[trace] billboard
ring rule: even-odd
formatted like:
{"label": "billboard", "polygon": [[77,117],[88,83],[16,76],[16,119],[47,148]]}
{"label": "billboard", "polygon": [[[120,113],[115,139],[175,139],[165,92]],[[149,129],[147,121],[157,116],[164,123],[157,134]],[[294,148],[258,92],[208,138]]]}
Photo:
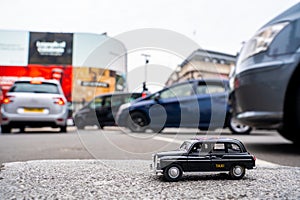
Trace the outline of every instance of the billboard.
{"label": "billboard", "polygon": [[65,64],[72,65],[73,40],[73,33],[53,33],[43,32],[45,33],[37,32],[30,32],[30,36],[29,57],[29,64]]}
{"label": "billboard", "polygon": [[55,79],[59,80],[68,101],[74,101],[78,102],[91,100],[95,96],[103,93],[112,92],[116,90],[120,91],[124,90],[127,59],[126,49],[122,43],[114,39],[110,38],[105,34],[73,33],[59,33],[39,32],[17,31],[8,31],[0,30],[0,86],[4,93],[8,90],[17,79],[21,77],[42,77],[46,79]]}
{"label": "billboard", "polygon": [[29,32],[23,31],[0,31],[0,65],[5,66],[26,66],[28,63],[28,59],[29,37]]}
{"label": "billboard", "polygon": [[72,101],[72,77],[73,79],[72,66],[70,65],[35,65],[31,64],[23,67],[19,66],[0,66],[0,73],[1,71],[0,80],[0,84],[3,90],[7,91],[16,80],[21,77],[41,77],[47,79],[55,79],[59,81],[60,82],[65,95],[68,101]]}

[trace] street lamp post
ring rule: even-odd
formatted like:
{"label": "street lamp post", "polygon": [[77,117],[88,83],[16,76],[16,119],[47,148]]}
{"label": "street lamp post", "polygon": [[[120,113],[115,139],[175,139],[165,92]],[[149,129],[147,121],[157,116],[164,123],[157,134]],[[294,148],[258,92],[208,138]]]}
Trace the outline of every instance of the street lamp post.
{"label": "street lamp post", "polygon": [[142,54],[140,55],[145,57],[145,71],[144,69],[145,74],[145,78],[143,84],[143,91],[148,91],[148,89],[146,85],[147,79],[147,64],[149,63],[149,59],[150,55],[148,54]]}

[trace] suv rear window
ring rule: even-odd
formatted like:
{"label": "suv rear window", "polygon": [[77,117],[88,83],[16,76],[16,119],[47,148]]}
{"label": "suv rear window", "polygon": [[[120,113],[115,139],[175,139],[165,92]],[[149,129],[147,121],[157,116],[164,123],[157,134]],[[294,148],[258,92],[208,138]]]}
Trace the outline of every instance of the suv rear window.
{"label": "suv rear window", "polygon": [[59,92],[58,88],[56,84],[49,83],[33,84],[29,83],[31,82],[18,82],[13,85],[9,91],[10,92],[18,92],[35,93],[44,93],[59,94]]}

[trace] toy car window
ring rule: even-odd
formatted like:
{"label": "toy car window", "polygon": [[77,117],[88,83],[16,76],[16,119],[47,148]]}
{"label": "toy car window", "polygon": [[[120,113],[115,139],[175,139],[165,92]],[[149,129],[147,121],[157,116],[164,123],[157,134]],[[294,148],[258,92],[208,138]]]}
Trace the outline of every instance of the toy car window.
{"label": "toy car window", "polygon": [[182,150],[186,150],[185,151],[189,150],[190,146],[191,148],[191,143],[186,141],[180,146],[181,151]]}
{"label": "toy car window", "polygon": [[228,153],[240,153],[241,151],[240,147],[236,144],[232,143],[230,144],[228,144]]}
{"label": "toy car window", "polygon": [[215,143],[213,147],[212,152],[217,153],[225,153],[225,147],[224,143]]}
{"label": "toy car window", "polygon": [[201,148],[202,144],[201,143],[198,143],[194,144],[194,145],[191,150],[192,153],[200,153],[201,152]]}
{"label": "toy car window", "polygon": [[189,96],[193,95],[193,87],[191,83],[187,84],[184,84],[176,86],[169,88],[168,89],[161,92],[160,97],[160,98],[164,99],[169,98],[175,98]]}

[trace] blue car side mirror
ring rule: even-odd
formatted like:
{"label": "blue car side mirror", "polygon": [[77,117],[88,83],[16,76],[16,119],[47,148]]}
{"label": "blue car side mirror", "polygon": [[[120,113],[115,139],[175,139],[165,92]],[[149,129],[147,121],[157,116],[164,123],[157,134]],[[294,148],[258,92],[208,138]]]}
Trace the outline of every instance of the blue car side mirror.
{"label": "blue car side mirror", "polygon": [[158,93],[156,94],[155,95],[154,100],[157,101],[159,101],[160,97],[160,94]]}

